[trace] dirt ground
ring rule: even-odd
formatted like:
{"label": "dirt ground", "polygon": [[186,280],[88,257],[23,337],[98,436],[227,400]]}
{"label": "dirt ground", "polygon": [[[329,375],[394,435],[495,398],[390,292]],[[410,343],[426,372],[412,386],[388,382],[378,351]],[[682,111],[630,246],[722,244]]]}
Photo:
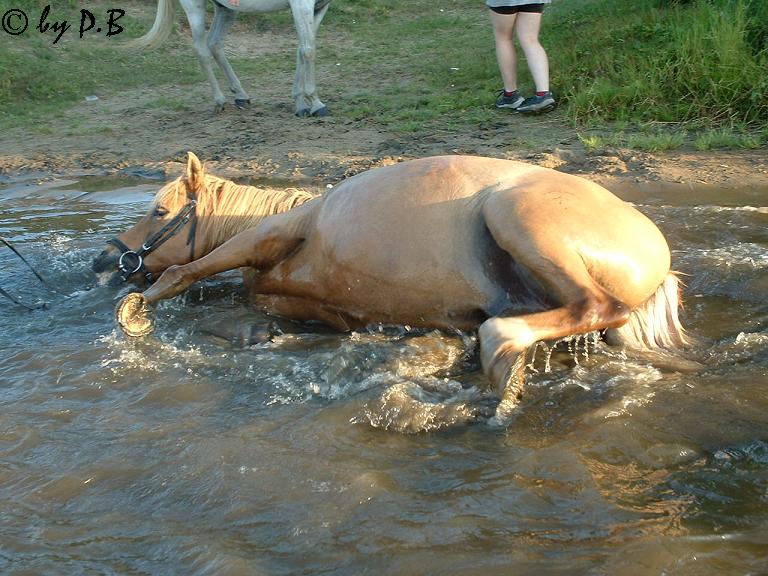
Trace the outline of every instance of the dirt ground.
{"label": "dirt ground", "polygon": [[[319,73],[320,93],[332,113],[328,118],[294,118],[288,77],[267,85],[252,86],[253,106],[245,111],[231,107],[214,116],[207,84],[144,89],[99,96],[98,100],[80,103],[58,117],[43,120],[33,135],[19,130],[6,132],[0,139],[0,175],[27,172],[48,174],[99,173],[122,170],[128,173],[162,172],[170,177],[178,174],[188,149],[196,152],[212,172],[233,178],[272,178],[319,184],[330,184],[369,168],[413,158],[442,154],[471,154],[518,159],[580,175],[608,185],[616,181],[644,182],[659,181],[695,186],[703,184],[723,187],[768,186],[768,151],[720,152],[682,151],[654,154],[619,149],[588,152],[559,111],[537,117],[527,117],[504,110],[498,111],[493,121],[463,134],[435,123],[408,134],[392,132],[375,122],[357,121],[333,115],[334,103],[344,99],[344,85],[338,78],[324,78],[322,69]],[[517,149],[508,144],[514,134],[525,134],[527,142],[534,142],[533,148]],[[325,75],[342,74],[328,66]]]}

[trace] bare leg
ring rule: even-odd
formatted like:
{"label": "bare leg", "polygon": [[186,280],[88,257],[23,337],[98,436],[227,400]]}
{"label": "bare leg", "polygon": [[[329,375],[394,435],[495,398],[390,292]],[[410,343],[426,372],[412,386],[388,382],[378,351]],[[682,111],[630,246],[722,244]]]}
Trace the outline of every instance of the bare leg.
{"label": "bare leg", "polygon": [[504,89],[509,92],[517,90],[517,58],[515,44],[514,42],[517,14],[500,14],[490,10],[490,16],[494,34],[497,61],[504,85]]}
{"label": "bare leg", "polygon": [[[318,98],[316,87],[316,57],[307,65],[306,74],[307,72],[305,87],[306,92],[310,101],[310,116],[325,116],[329,114],[326,105]],[[318,31],[321,23],[328,9],[328,4],[318,12],[314,14],[314,18],[312,26],[312,37],[316,45]]]}
{"label": "bare leg", "polygon": [[536,91],[549,91],[549,70],[548,59],[545,51],[539,41],[539,33],[542,13],[528,13],[520,12],[518,16],[515,28],[519,42],[525,54],[527,62],[535,84]]}

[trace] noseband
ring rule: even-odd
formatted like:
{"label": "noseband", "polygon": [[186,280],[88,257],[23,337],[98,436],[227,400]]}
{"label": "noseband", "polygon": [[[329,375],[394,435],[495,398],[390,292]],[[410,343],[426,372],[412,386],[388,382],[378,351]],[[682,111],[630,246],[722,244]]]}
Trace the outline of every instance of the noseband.
{"label": "noseband", "polygon": [[143,243],[139,250],[132,250],[116,237],[107,241],[108,244],[112,244],[121,251],[117,266],[122,281],[126,282],[135,273],[140,272],[150,283],[154,281],[153,275],[146,267],[144,263],[145,257],[179,232],[191,219],[191,223],[186,244],[191,246],[190,253],[190,260],[194,260],[197,219],[196,214],[196,200],[191,200],[164,226]]}

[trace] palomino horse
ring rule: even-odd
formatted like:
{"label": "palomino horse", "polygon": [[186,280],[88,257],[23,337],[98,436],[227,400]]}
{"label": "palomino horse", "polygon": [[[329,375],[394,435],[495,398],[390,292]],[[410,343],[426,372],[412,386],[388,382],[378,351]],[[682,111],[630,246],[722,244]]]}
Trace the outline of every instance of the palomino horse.
{"label": "palomino horse", "polygon": [[600,186],[579,177],[514,161],[468,156],[443,156],[416,160],[371,170],[348,179],[318,198],[296,191],[266,191],[237,184],[206,174],[199,160],[190,152],[186,174],[162,188],[148,213],[131,229],[117,237],[94,262],[95,272],[114,272],[127,281],[162,274],[143,294],[129,294],[118,309],[118,318],[128,333],[151,330],[146,306],[184,292],[193,282],[230,269],[242,268],[249,292],[264,311],[292,319],[321,321],[342,331],[377,323],[478,331],[482,367],[505,405],[514,406],[521,396],[524,351],[535,342],[605,329],[614,342],[640,348],[675,348],[686,340],[678,318],[678,280],[670,271],[670,253],[664,237],[650,220]]}
{"label": "palomino horse", "polygon": [[[226,99],[220,88],[213,71],[213,60],[218,64],[226,76],[237,107],[243,108],[250,104],[250,98],[243,88],[227,59],[224,51],[223,42],[238,12],[270,12],[290,7],[298,36],[297,63],[293,89],[296,116],[324,116],[328,114],[327,109],[317,96],[315,81],[315,67],[316,35],[320,24],[328,8],[330,0],[214,0],[215,14],[208,35],[205,28],[206,0],[179,0],[187,16],[192,31],[194,46],[202,68],[212,88],[216,113],[224,109]],[[158,0],[158,7],[154,24],[146,35],[131,42],[135,48],[154,48],[167,38],[173,26],[175,7],[175,0]]]}

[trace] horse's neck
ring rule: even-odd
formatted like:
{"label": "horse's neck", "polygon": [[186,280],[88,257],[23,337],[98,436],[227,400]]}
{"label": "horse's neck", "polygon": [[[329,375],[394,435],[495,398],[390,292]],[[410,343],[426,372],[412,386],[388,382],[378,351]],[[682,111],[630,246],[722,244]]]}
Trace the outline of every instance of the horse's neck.
{"label": "horse's neck", "polygon": [[218,199],[216,205],[209,209],[208,225],[202,231],[206,238],[207,252],[211,251],[236,235],[259,224],[266,217],[287,211],[314,197],[310,193],[299,190],[286,190],[266,189],[245,185],[240,185],[227,180],[215,179],[209,185],[209,191]]}

